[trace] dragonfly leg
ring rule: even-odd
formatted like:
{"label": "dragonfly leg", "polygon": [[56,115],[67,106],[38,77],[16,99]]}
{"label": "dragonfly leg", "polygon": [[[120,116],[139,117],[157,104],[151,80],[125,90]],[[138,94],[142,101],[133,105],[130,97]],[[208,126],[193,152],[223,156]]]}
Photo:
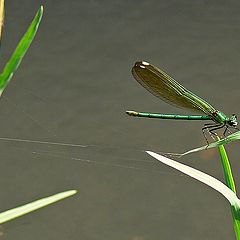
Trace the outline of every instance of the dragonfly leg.
{"label": "dragonfly leg", "polygon": [[223,133],[223,136],[226,137],[226,133],[228,130],[231,134],[232,133],[230,129],[229,130],[229,126],[226,126],[226,127]]}
{"label": "dragonfly leg", "polygon": [[202,128],[202,132],[205,139],[207,143],[207,146],[209,146],[209,142],[206,135],[205,131],[206,130]]}
{"label": "dragonfly leg", "polygon": [[203,134],[205,139],[207,143],[207,147],[209,144],[209,142],[207,137],[206,134],[205,130],[207,130],[210,134],[213,139],[214,140],[215,140],[212,136],[210,130],[209,129],[221,126],[220,124],[212,123],[206,123],[202,129]]}
{"label": "dragonfly leg", "polygon": [[211,134],[209,135],[214,139],[212,140],[216,140],[213,136],[213,135],[216,136],[218,135],[213,131],[215,131],[224,127],[226,125],[224,124],[218,124],[212,123],[208,123],[207,125],[206,123],[202,129],[202,131],[207,143],[207,145],[206,149],[208,148],[209,142],[206,136],[205,131],[205,130],[209,130],[207,131]]}
{"label": "dragonfly leg", "polygon": [[[233,132],[235,132],[240,131],[240,129],[235,126],[226,126],[226,128],[223,134],[224,137],[226,137],[227,130],[231,135]],[[229,130],[231,129],[234,130],[234,131]]]}
{"label": "dragonfly leg", "polygon": [[209,128],[209,131],[210,133],[216,135],[214,136],[218,135],[213,131],[215,131],[222,128],[226,126],[226,124],[219,124],[214,126],[213,126]]}
{"label": "dragonfly leg", "polygon": [[228,126],[228,130],[230,133],[234,133],[230,130],[230,128],[234,130],[234,132],[240,131],[240,129],[235,126]]}
{"label": "dragonfly leg", "polygon": [[218,127],[222,126],[222,124],[210,123],[204,124],[204,127],[202,129],[203,132],[205,132],[205,130],[209,130],[207,131],[209,132],[213,131],[211,129],[215,130],[213,129],[217,128],[218,130]]}
{"label": "dragonfly leg", "polygon": [[231,126],[226,126],[226,128],[223,134],[224,137],[228,137],[227,136],[226,132],[227,134],[227,130],[230,135],[231,133],[232,135],[233,131],[229,130],[231,129],[235,130],[234,133],[235,132],[239,131],[239,129],[235,127]]}

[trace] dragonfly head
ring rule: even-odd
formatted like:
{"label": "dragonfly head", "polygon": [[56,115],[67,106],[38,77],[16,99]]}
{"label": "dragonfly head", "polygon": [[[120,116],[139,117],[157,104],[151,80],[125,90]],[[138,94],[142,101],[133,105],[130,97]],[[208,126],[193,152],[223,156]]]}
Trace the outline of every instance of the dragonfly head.
{"label": "dragonfly head", "polygon": [[235,114],[231,114],[233,115],[229,118],[228,123],[230,126],[236,126],[238,123],[237,119],[237,115]]}

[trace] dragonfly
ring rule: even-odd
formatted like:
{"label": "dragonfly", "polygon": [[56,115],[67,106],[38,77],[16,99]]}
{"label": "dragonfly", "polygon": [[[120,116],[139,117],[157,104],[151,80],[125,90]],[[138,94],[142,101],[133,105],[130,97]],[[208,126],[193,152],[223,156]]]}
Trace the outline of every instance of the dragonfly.
{"label": "dragonfly", "polygon": [[147,90],[151,93],[165,102],[180,108],[185,108],[202,114],[198,115],[185,115],[173,114],[151,113],[146,112],[126,111],[128,115],[136,117],[143,117],[163,119],[186,120],[212,120],[212,123],[206,123],[202,129],[203,134],[208,144],[207,138],[205,134],[205,130],[207,130],[212,134],[216,134],[216,130],[223,128],[225,128],[223,135],[225,136],[227,130],[231,132],[228,128],[233,128],[238,130],[237,125],[238,123],[236,114],[233,114],[229,117],[222,112],[218,110],[206,101],[190,91],[184,87],[174,79],[162,70],[145,61],[139,61],[135,63],[132,69],[132,74],[135,79]]}

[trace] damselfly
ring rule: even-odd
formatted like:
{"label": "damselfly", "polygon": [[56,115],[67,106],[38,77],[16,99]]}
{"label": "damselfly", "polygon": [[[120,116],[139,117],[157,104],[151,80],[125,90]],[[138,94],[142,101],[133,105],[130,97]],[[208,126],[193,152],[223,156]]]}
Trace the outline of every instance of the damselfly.
{"label": "damselfly", "polygon": [[171,77],[163,71],[156,67],[144,61],[140,61],[135,63],[134,67],[132,69],[132,73],[135,79],[146,89],[151,93],[166,102],[170,104],[174,105],[178,107],[185,108],[198,112],[202,113],[204,115],[183,115],[173,114],[151,113],[145,112],[127,111],[126,113],[131,116],[142,117],[165,119],[184,120],[211,120],[215,123],[209,123],[205,124],[202,130],[207,141],[204,130],[208,129],[210,133],[215,133],[216,130],[226,127],[223,134],[225,136],[226,132],[231,128],[237,129],[237,118],[236,114],[232,114],[229,118],[222,112],[218,110],[211,105],[203,99],[199,97],[184,87]]}

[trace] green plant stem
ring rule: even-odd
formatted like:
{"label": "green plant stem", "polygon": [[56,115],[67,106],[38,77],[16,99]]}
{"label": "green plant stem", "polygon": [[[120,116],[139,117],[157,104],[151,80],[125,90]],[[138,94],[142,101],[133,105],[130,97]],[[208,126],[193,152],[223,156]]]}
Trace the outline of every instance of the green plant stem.
{"label": "green plant stem", "polygon": [[[231,168],[226,151],[224,147],[224,145],[219,145],[218,148],[221,157],[221,161],[224,173],[225,180],[226,184],[232,191],[236,193],[236,190],[234,181],[232,173]],[[240,222],[238,216],[239,214],[233,206],[231,206],[232,217],[233,219],[234,227],[236,238],[238,240],[240,240]],[[218,136],[218,140],[220,140]]]}
{"label": "green plant stem", "polygon": [[[234,217],[233,218],[234,226],[234,227],[236,238],[238,240],[240,239],[240,221]],[[231,210],[232,214],[232,216],[236,215],[235,214],[235,208],[233,211],[233,207]]]}
{"label": "green plant stem", "polygon": [[226,151],[223,145],[219,145],[218,148],[221,157],[221,161],[224,173],[225,180],[226,184],[232,191],[236,193],[236,190],[234,180],[232,174],[231,168]]}

